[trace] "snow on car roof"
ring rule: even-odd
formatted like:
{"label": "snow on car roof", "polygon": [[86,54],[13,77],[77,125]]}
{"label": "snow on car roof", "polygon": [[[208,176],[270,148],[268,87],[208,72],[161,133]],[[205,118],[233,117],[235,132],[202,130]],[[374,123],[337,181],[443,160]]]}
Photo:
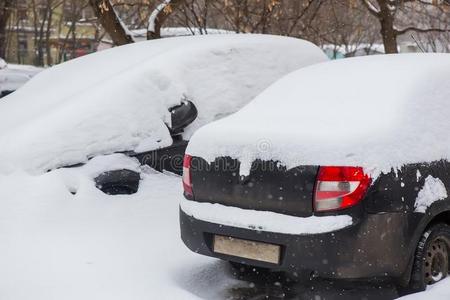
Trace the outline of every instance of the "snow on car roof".
{"label": "snow on car roof", "polygon": [[[208,28],[204,28],[192,27],[193,28],[185,27],[162,27],[161,30],[161,37],[165,38],[183,36],[201,35],[222,34],[236,34],[236,32],[222,29]],[[147,39],[148,28],[144,28],[140,29],[135,29],[131,30],[133,36],[136,41],[142,41]]]}
{"label": "snow on car roof", "polygon": [[207,123],[237,111],[270,84],[282,76],[298,68],[326,60],[325,54],[313,44],[299,39],[262,35],[217,35],[211,36],[180,37],[139,43],[115,48],[76,59],[41,72],[19,90],[0,101],[0,172],[9,172],[18,168],[36,172],[86,161],[88,157],[120,151],[139,149],[150,150],[171,145],[172,139],[165,124],[170,122],[169,107],[179,104],[182,99],[189,99],[195,103],[199,111],[199,117],[188,129],[185,135],[188,139],[195,129]]}
{"label": "snow on car roof", "polygon": [[302,69],[286,76],[271,86],[248,105],[234,115],[201,128],[191,139],[187,152],[211,161],[220,156],[229,156],[241,160],[241,173],[248,173],[252,162],[257,158],[278,161],[289,168],[301,165],[346,165],[361,166],[376,174],[409,163],[429,162],[450,157],[450,54],[405,54],[401,55],[385,55],[347,59],[319,64]]}

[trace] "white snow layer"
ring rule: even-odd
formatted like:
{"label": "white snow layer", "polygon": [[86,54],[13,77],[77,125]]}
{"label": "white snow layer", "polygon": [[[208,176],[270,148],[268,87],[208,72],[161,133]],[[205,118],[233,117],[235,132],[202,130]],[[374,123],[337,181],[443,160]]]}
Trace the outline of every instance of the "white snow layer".
{"label": "white snow layer", "polygon": [[446,300],[450,299],[450,278],[447,278],[442,281],[430,286],[428,286],[426,291],[413,294],[398,298],[400,300]]}
{"label": "white snow layer", "polygon": [[[286,74],[301,67],[326,60],[325,54],[311,43],[297,39],[282,37],[258,35],[218,35],[210,36],[183,37],[144,42],[111,49],[79,58],[51,68],[39,74],[15,93],[0,101],[0,173],[7,173],[19,168],[33,173],[37,173],[60,166],[83,162],[91,156],[138,148],[143,151],[171,145],[172,140],[165,123],[170,124],[170,115],[168,108],[177,104],[184,98],[192,100],[199,108],[199,118],[189,127],[185,137],[189,138],[193,131],[201,126],[238,110],[274,81]],[[139,147],[143,143],[151,148]]]}
{"label": "white snow layer", "polygon": [[365,167],[371,173],[387,171],[410,162],[428,162],[445,158],[450,160],[450,104],[450,54],[403,54],[354,58],[318,64],[291,73],[268,88],[253,101],[238,112],[226,118],[205,126],[194,134],[187,150],[189,154],[202,157],[209,161],[219,156],[229,156],[239,159],[246,170],[255,158],[278,161],[289,168],[301,165],[353,165]]}
{"label": "white snow layer", "polygon": [[[0,92],[5,91],[14,91],[18,89],[22,86],[34,76],[43,70],[42,68],[34,67],[35,66],[26,65],[6,64],[6,62],[0,58]],[[2,101],[6,101],[3,98]]]}
{"label": "white snow layer", "polygon": [[148,169],[142,170],[140,190],[136,195],[109,196],[96,189],[92,176],[104,170],[103,163],[110,162],[113,169],[126,165],[131,168],[134,164],[133,160],[124,156],[116,155],[91,160],[83,167],[57,170],[37,176],[18,171],[6,176],[0,175],[0,267],[0,298],[19,300],[47,300],[51,299],[66,300],[95,299],[119,300],[168,299],[221,299],[230,287],[242,285],[230,277],[225,263],[193,253],[184,246],[181,240],[178,219],[179,196],[182,192],[180,177],[162,174]]}
{"label": "white snow layer", "polygon": [[428,207],[430,207],[433,203],[437,201],[446,199],[448,197],[446,188],[443,182],[438,178],[434,177],[430,175],[425,178],[425,182],[423,188],[419,192],[415,202],[415,212],[425,213]]}
{"label": "white snow layer", "polygon": [[186,214],[203,221],[229,226],[260,231],[300,235],[315,234],[335,231],[346,227],[352,225],[352,218],[347,215],[318,217],[314,216],[304,218],[292,216],[266,211],[262,211],[248,210],[219,204],[203,203],[193,201],[183,200],[180,203],[180,207]]}
{"label": "white snow layer", "polygon": [[7,67],[7,63],[1,58],[0,59],[0,70],[6,68]]}
{"label": "white snow layer", "polygon": [[[236,32],[222,29],[211,28],[189,27],[162,27],[160,33],[162,38],[177,37],[181,36],[204,35],[209,34],[207,35],[224,34],[236,34]],[[139,42],[143,41],[147,41],[147,36],[148,28],[141,29],[136,29],[130,30],[133,34],[135,40]]]}

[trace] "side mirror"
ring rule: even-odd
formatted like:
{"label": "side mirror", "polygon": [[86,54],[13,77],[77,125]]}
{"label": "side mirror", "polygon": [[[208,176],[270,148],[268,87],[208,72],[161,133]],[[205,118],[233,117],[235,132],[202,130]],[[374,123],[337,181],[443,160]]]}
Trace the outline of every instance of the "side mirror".
{"label": "side mirror", "polygon": [[195,105],[191,101],[185,100],[180,104],[169,109],[171,113],[171,126],[168,127],[172,135],[177,135],[183,132],[183,129],[189,125],[196,119],[198,115],[198,111]]}

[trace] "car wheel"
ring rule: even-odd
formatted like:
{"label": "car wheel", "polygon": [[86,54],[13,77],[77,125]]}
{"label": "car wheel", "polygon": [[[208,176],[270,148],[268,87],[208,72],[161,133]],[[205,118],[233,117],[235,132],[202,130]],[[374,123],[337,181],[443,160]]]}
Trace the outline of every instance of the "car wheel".
{"label": "car wheel", "polygon": [[106,184],[102,186],[101,186],[100,190],[106,194],[109,195],[129,195],[137,193],[137,191],[138,187],[133,187],[124,185],[110,184]]}
{"label": "car wheel", "polygon": [[104,193],[110,195],[129,195],[137,193],[139,188],[140,178],[140,174],[134,171],[124,169],[122,170],[108,171],[101,174],[95,178],[96,187]]}
{"label": "car wheel", "polygon": [[413,292],[425,290],[426,286],[440,281],[448,276],[449,272],[450,244],[450,226],[443,224],[436,224],[424,232],[417,247],[414,259],[412,274],[409,286],[409,292]]}

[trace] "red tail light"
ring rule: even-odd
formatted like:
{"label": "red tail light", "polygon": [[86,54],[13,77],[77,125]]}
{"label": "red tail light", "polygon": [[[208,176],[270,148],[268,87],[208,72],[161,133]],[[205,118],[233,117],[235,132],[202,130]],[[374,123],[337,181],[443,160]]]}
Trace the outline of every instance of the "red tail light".
{"label": "red tail light", "polygon": [[351,207],[359,203],[364,196],[371,182],[371,177],[364,173],[362,167],[321,167],[320,166],[316,183],[314,199],[314,209],[319,212],[324,211],[330,211],[343,209]]}
{"label": "red tail light", "polygon": [[184,156],[183,167],[183,180],[182,178],[183,183],[184,193],[186,197],[191,198],[193,197],[193,193],[191,177],[191,166],[192,158],[189,154]]}

